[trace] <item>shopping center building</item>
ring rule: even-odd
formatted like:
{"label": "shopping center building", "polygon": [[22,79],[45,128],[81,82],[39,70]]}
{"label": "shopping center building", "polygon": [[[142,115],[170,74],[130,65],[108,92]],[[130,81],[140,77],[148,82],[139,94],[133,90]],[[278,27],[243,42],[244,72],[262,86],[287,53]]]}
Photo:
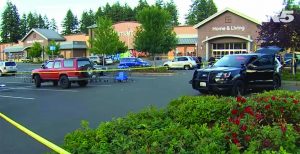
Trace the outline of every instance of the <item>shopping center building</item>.
{"label": "shopping center building", "polygon": [[193,27],[197,29],[198,33],[197,54],[207,60],[210,57],[220,58],[225,55],[232,54],[248,53],[256,50],[260,44],[257,40],[259,28],[261,24],[260,22],[248,16],[236,11],[228,8],[216,13]]}

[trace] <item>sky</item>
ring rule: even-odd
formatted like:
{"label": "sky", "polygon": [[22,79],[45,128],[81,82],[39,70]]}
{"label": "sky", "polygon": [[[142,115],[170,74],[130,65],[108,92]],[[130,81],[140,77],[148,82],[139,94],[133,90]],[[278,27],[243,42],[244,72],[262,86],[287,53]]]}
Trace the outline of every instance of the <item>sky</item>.
{"label": "sky", "polygon": [[[80,18],[83,11],[91,9],[95,11],[97,10],[99,6],[104,6],[107,2],[112,4],[118,1],[122,4],[127,3],[129,6],[134,7],[138,5],[138,0],[9,0],[16,5],[19,12],[20,16],[24,13],[28,14],[29,11],[39,13],[37,14],[47,15],[48,19],[54,18],[56,21],[58,26],[60,27],[63,19],[65,16],[68,9],[71,9],[74,14]],[[260,21],[266,21],[267,16],[271,16],[279,12],[283,7],[283,0],[214,0],[219,11],[229,7],[242,13],[247,15]],[[179,22],[184,24],[186,15],[192,3],[192,0],[174,0],[177,6],[179,13]],[[2,13],[4,9],[7,0],[0,0],[0,13]],[[156,0],[146,0],[150,4],[154,4]],[[164,0],[165,2],[170,1],[168,0]]]}

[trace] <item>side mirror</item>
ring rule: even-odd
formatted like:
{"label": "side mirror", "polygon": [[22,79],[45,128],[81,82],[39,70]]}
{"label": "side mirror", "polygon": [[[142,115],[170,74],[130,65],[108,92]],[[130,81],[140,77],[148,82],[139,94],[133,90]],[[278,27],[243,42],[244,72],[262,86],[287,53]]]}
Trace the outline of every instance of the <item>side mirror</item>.
{"label": "side mirror", "polygon": [[248,64],[247,68],[251,69],[255,69],[257,67],[251,63],[249,64]]}
{"label": "side mirror", "polygon": [[43,69],[47,69],[46,68],[45,64],[42,64],[41,68]]}

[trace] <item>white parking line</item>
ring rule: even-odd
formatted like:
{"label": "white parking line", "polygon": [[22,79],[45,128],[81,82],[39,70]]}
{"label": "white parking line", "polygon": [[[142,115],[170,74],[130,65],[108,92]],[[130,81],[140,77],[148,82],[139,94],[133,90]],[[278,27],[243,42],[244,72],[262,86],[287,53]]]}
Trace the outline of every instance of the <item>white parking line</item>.
{"label": "white parking line", "polygon": [[0,95],[0,97],[5,98],[19,99],[30,100],[34,100],[35,98],[19,97],[9,96],[4,95]]}
{"label": "white parking line", "polygon": [[48,89],[42,89],[38,88],[36,89],[32,89],[34,88],[30,86],[26,86],[30,88],[20,87],[14,87],[8,88],[8,87],[5,89],[18,90],[26,90],[41,91],[46,91],[61,92],[75,92],[73,93],[78,92],[80,91],[76,90],[62,90]]}
{"label": "white parking line", "polygon": [[113,85],[88,85],[88,87],[111,87]]}

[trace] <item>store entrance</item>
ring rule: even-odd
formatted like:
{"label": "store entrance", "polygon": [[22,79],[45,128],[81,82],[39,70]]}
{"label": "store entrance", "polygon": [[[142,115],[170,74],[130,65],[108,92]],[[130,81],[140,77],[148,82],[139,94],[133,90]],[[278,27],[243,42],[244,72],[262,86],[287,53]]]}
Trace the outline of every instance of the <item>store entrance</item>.
{"label": "store entrance", "polygon": [[226,55],[237,54],[239,54],[248,53],[247,48],[247,43],[245,42],[242,42],[238,43],[211,43],[211,46],[212,56],[216,58],[217,59],[219,59]]}

